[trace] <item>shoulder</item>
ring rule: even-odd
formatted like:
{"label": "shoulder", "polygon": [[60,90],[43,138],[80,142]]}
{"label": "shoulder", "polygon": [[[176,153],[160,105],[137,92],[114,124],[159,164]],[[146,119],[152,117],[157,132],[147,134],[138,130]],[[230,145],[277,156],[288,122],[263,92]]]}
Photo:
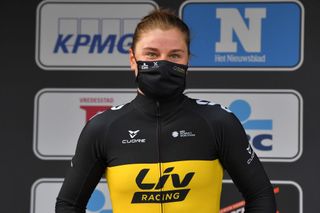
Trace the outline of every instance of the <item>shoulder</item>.
{"label": "shoulder", "polygon": [[189,101],[189,109],[191,110],[199,116],[200,116],[212,125],[227,126],[231,126],[238,125],[240,122],[233,112],[222,104],[211,101],[199,99],[195,99],[191,98],[188,97]]}
{"label": "shoulder", "polygon": [[227,117],[233,114],[229,109],[221,104],[206,100],[198,99],[196,99],[188,97],[189,101],[189,105],[191,109],[197,112],[205,115],[210,117],[213,116],[217,118],[223,117],[227,116]]}
{"label": "shoulder", "polygon": [[95,131],[107,128],[115,121],[122,118],[124,116],[131,110],[131,104],[129,103],[125,103],[127,104],[123,104],[115,106],[114,106],[106,110],[98,112],[93,116],[90,118],[86,125],[87,128],[94,129]]}

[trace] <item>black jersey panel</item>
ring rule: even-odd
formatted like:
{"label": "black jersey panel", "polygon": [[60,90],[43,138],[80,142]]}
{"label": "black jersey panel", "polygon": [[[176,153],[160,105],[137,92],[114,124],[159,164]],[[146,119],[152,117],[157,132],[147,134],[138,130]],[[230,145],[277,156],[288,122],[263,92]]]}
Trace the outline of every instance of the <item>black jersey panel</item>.
{"label": "black jersey panel", "polygon": [[[69,170],[57,199],[56,208],[56,213],[74,213],[85,212],[85,207],[90,196],[105,170],[110,186],[112,203],[121,205],[123,190],[133,191],[127,199],[135,205],[141,205],[142,209],[151,207],[135,201],[153,201],[164,195],[161,190],[168,192],[168,199],[177,188],[186,186],[190,182],[190,190],[185,198],[184,202],[153,203],[154,210],[148,211],[133,210],[128,203],[128,210],[119,212],[185,212],[189,209],[193,210],[203,199],[200,195],[204,185],[213,186],[208,188],[218,192],[221,185],[222,167],[227,170],[234,182],[242,193],[246,201],[246,213],[274,213],[276,209],[272,187],[266,174],[260,162],[248,142],[245,132],[237,118],[229,111],[218,105],[206,101],[201,102],[182,96],[164,103],[149,99],[139,94],[131,103],[111,109],[94,117],[84,128],[79,139],[75,155],[72,160],[72,165]],[[140,191],[132,190],[122,183],[130,183],[132,187],[138,187]],[[173,183],[173,188],[164,189],[164,185]],[[203,212],[218,212],[216,203],[215,211],[207,210]],[[219,196],[214,196],[215,203],[219,200]],[[207,178],[210,170],[213,178]],[[211,193],[207,193],[204,197],[209,198]],[[153,187],[150,192],[145,193],[151,186]],[[160,190],[160,194],[152,189]],[[193,193],[200,192],[199,196]],[[213,181],[215,177],[219,181]]]}
{"label": "black jersey panel", "polygon": [[163,162],[166,162],[182,160],[213,160],[218,158],[215,138],[212,137],[211,131],[206,121],[201,117],[189,110],[186,103],[186,106],[171,116],[167,118],[163,118],[161,121],[161,133],[160,137],[161,143],[160,142],[161,150],[161,158]]}
{"label": "black jersey panel", "polygon": [[116,121],[111,125],[107,136],[105,141],[103,141],[107,150],[107,166],[114,166],[127,164],[144,163],[154,163],[159,161],[157,138],[156,137],[156,120],[151,118],[151,122],[146,119],[141,118],[138,113],[135,111],[126,114],[123,118]]}
{"label": "black jersey panel", "polygon": [[217,144],[216,138],[212,137],[211,129],[206,120],[187,109],[190,103],[187,98],[180,107],[174,108],[170,111],[165,111],[160,102],[159,111],[163,109],[164,115],[160,116],[156,115],[157,107],[155,103],[151,102],[150,113],[148,116],[142,115],[141,109],[136,107],[131,103],[124,109],[119,109],[124,111],[118,119],[114,120],[108,126],[107,136],[101,142],[107,151],[106,155],[107,159],[106,161],[108,166],[115,166],[128,164],[166,162],[188,160],[213,160],[218,158],[216,143]]}

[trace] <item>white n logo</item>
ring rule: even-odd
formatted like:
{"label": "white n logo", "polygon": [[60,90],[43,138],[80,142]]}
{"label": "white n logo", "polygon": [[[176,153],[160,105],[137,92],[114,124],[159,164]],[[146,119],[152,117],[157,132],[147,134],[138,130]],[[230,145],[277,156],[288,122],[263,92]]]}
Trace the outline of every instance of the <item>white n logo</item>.
{"label": "white n logo", "polygon": [[261,20],[266,17],[266,8],[249,8],[245,9],[245,16],[249,21],[248,27],[237,9],[233,8],[218,8],[216,12],[216,17],[220,19],[221,26],[220,41],[216,43],[216,52],[237,52],[237,43],[233,42],[232,36],[234,31],[237,35],[245,51],[250,52],[261,52]]}

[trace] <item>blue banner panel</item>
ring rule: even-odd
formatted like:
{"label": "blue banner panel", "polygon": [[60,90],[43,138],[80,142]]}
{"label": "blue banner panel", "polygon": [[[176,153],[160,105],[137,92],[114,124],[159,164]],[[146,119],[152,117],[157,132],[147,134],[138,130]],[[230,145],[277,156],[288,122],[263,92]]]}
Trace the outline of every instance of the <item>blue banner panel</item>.
{"label": "blue banner panel", "polygon": [[191,53],[190,68],[196,70],[295,70],[302,64],[303,58],[303,27],[304,13],[303,6],[298,1],[272,1],[254,2],[252,1],[196,2],[189,1],[180,7],[180,16],[187,24],[191,30]]}

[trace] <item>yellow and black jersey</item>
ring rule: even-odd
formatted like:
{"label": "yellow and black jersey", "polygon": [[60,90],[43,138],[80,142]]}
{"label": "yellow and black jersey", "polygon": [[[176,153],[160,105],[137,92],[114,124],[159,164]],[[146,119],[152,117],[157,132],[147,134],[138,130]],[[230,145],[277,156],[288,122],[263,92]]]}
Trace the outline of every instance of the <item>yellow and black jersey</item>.
{"label": "yellow and black jersey", "polygon": [[170,101],[158,102],[139,94],[134,100],[126,105],[118,106],[97,115],[87,123],[80,136],[75,154],[69,170],[57,199],[56,208],[56,213],[83,213],[91,194],[105,172],[114,213],[187,213],[191,212],[208,213],[219,213],[219,208],[223,174],[223,169],[227,170],[232,179],[243,195],[246,201],[246,213],[272,213],[276,211],[274,196],[271,184],[258,158],[253,151],[248,142],[246,134],[237,118],[227,109],[219,105],[207,101],[192,99],[182,95]]}

